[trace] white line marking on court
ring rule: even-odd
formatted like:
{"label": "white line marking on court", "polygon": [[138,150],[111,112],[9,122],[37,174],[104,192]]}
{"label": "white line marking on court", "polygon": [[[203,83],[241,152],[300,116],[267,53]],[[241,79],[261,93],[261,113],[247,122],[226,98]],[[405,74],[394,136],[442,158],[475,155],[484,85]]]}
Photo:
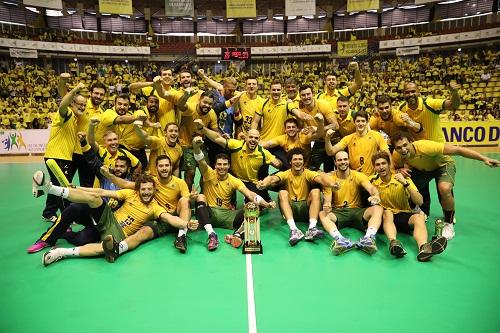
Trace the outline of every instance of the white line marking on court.
{"label": "white line marking on court", "polygon": [[246,262],[247,294],[248,316],[248,329],[249,333],[257,333],[256,319],[255,302],[254,296],[253,275],[251,254],[246,254]]}

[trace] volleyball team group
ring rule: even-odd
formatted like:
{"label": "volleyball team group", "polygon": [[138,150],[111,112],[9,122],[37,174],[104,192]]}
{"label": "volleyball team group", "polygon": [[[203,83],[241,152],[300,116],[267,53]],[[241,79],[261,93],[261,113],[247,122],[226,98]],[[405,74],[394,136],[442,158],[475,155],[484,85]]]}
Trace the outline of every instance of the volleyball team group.
{"label": "volleyball team group", "polygon": [[[239,83],[233,76],[216,83],[201,69],[196,73],[211,89],[203,91],[192,88],[192,72],[183,68],[176,74],[169,68],[162,68],[152,82],[131,83],[125,93],[115,95],[113,108],[103,108],[107,87],[98,81],[88,87],[81,83],[71,86],[69,74],[61,73],[59,90],[62,99],[54,116],[45,154],[45,161],[55,160],[59,170],[49,162],[46,172],[38,170],[33,176],[33,193],[34,197],[47,196],[42,216],[52,224],[27,251],[32,254],[51,247],[41,258],[45,267],[64,258],[102,256],[110,263],[146,241],[172,233],[176,234],[173,246],[183,254],[188,250],[187,232],[207,231],[207,249],[214,252],[221,244],[214,228],[229,229],[223,239],[227,246],[241,247],[245,237],[245,212],[235,193],[240,192],[246,202],[253,202],[265,216],[269,210],[278,208],[289,229],[289,243],[292,247],[303,241],[313,242],[326,236],[332,238],[331,252],[337,256],[356,248],[372,255],[378,250],[377,237],[387,236],[390,255],[400,259],[408,253],[397,237],[398,232],[413,235],[418,261],[426,261],[443,252],[455,234],[455,200],[454,196],[455,166],[452,154],[478,160],[490,167],[498,167],[500,162],[469,149],[445,143],[439,116],[441,112],[458,108],[461,103],[456,83],[449,83],[449,98],[441,99],[420,96],[418,86],[411,81],[404,84],[404,99],[394,109],[389,95],[377,96],[375,113],[369,114],[363,109],[351,110],[352,96],[364,86],[358,63],[352,62],[348,67],[354,79],[341,89],[334,74],[325,74],[323,92],[315,92],[312,86],[298,82],[292,77],[271,82],[266,99],[258,94],[258,80],[252,76]],[[435,181],[443,216],[435,222],[435,236],[428,235],[426,223],[430,210],[429,182]],[[143,97],[145,107],[134,111],[130,109],[130,94]],[[342,234],[344,228],[359,229],[364,235],[358,240],[352,240]],[[71,183],[78,170],[79,186],[60,184],[61,174]],[[61,238],[75,246],[71,248],[54,247]],[[277,202],[272,200],[269,192],[277,192]],[[194,181],[197,169],[201,175],[199,183]],[[74,223],[83,226],[73,232]]]}

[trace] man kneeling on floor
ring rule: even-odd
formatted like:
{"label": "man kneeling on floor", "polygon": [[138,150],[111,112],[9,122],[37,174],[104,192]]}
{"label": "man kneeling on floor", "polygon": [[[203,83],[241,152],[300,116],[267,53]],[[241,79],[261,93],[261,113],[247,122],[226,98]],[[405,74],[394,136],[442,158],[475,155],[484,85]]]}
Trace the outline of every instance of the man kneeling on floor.
{"label": "man kneeling on floor", "polygon": [[[41,171],[36,171],[33,177],[33,193],[35,197],[42,193],[50,194],[64,198],[72,202],[86,204],[86,211],[81,214],[76,222],[85,225],[94,223],[101,236],[102,242],[87,244],[81,247],[69,248],[54,248],[44,254],[42,262],[46,266],[65,258],[72,257],[89,257],[105,255],[107,261],[113,261],[118,254],[135,248],[139,243],[134,241],[132,236],[143,226],[146,221],[158,219],[177,228],[183,228],[196,229],[198,225],[197,221],[187,222],[178,217],[168,214],[165,209],[160,206],[153,197],[155,190],[155,181],[150,175],[141,175],[136,181],[135,191],[129,189],[114,191],[100,189],[89,192],[83,188],[77,189],[55,186],[45,180],[45,174]],[[124,201],[121,207],[113,213],[110,208],[101,197],[108,197]]]}

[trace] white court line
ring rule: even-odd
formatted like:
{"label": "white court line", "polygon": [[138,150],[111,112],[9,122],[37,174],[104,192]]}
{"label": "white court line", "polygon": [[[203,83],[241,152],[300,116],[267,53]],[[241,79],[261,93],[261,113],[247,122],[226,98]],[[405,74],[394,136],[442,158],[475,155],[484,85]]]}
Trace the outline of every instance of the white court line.
{"label": "white court line", "polygon": [[255,304],[254,293],[253,278],[252,263],[251,254],[246,254],[246,261],[247,295],[248,317],[248,333],[257,333],[256,318]]}

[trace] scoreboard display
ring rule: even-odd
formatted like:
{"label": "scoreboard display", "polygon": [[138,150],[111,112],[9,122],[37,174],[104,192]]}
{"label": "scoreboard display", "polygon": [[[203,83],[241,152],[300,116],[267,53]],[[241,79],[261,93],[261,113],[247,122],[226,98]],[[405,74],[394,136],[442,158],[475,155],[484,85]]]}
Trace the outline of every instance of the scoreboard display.
{"label": "scoreboard display", "polygon": [[251,54],[251,48],[243,47],[225,47],[221,48],[221,56],[222,60],[250,60]]}

